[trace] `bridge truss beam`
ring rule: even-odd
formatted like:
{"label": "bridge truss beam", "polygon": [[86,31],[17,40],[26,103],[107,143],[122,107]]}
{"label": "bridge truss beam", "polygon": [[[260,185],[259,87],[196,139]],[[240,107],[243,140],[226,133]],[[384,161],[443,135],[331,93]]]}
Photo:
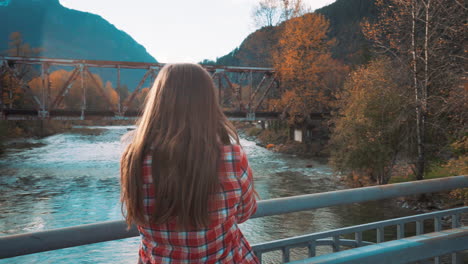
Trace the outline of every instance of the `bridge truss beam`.
{"label": "bridge truss beam", "polygon": [[[114,112],[116,117],[126,117],[137,94],[149,78],[153,83],[159,71],[166,64],[162,63],[128,62],[118,61],[86,60],[58,59],[39,57],[22,57],[0,56],[0,77],[7,73],[19,83],[24,93],[35,102],[35,108],[25,112],[32,113],[36,110],[39,119],[49,118],[50,113],[62,109],[61,105],[68,92],[77,80],[81,79],[82,101],[81,113],[82,119],[87,112],[93,112],[86,105],[86,86],[83,81],[86,77],[97,87],[109,110]],[[235,105],[235,112],[242,112],[251,118],[262,108],[262,103],[274,87],[278,88],[279,84],[274,68],[201,65],[211,73],[219,92],[219,100],[221,104],[230,100],[231,104]],[[119,98],[118,106],[113,106],[109,98],[89,69],[92,68],[100,68],[117,69],[117,88],[121,82],[121,69],[142,69],[146,71],[142,78],[130,96],[124,101]],[[16,65],[41,66],[42,89],[39,98],[28,85],[24,78],[16,74]],[[57,67],[74,67],[69,77],[59,90],[55,98],[51,99],[51,88],[49,68],[53,66]],[[0,101],[1,116],[10,115],[16,110],[20,112],[25,109],[11,109],[7,112],[3,98],[3,88],[0,83],[0,91],[2,95]],[[253,74],[261,77],[261,81],[254,86]],[[243,94],[243,89],[248,91],[247,100]],[[232,80],[237,75],[237,83]],[[225,98],[230,94],[230,99]]]}

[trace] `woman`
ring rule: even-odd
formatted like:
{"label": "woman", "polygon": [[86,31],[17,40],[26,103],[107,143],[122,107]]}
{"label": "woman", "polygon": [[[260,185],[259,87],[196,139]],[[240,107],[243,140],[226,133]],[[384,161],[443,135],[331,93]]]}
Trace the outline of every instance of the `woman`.
{"label": "woman", "polygon": [[[218,103],[215,86],[208,72],[197,64],[171,64],[162,68],[147,98],[145,107],[132,141],[126,149],[121,159],[121,198],[124,214],[128,225],[137,224],[142,240],[138,263],[259,263],[250,246],[237,225],[247,220],[256,210],[255,191],[253,185],[252,173],[245,154],[239,144],[238,136],[232,124],[228,121]],[[232,139],[238,144],[230,144]]]}

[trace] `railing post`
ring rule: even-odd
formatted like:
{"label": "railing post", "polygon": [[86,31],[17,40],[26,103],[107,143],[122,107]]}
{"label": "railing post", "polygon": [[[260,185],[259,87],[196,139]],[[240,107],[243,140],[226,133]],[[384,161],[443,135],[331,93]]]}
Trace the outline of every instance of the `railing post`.
{"label": "railing post", "polygon": [[315,240],[308,242],[308,256],[310,257],[314,257],[316,254],[316,240]]}
{"label": "railing post", "polygon": [[332,249],[333,247],[333,252],[339,252],[341,250],[340,245],[340,240],[339,236],[333,236],[333,242]]}
{"label": "railing post", "polygon": [[462,256],[461,254],[456,252],[457,253],[452,253],[452,264],[464,264],[462,263],[463,259],[462,261]]}
{"label": "railing post", "polygon": [[434,231],[437,232],[441,231],[442,227],[441,221],[441,217],[437,216],[435,217],[434,218]]}
{"label": "railing post", "polygon": [[[457,228],[461,226],[459,219],[460,215],[461,214],[454,214],[451,216],[452,224],[452,228]],[[463,258],[461,254],[456,252],[451,254],[452,256],[452,264],[462,264],[462,258]]]}
{"label": "railing post", "polygon": [[422,235],[424,232],[424,222],[422,220],[418,220],[417,222],[416,220],[416,235]]}
{"label": "railing post", "polygon": [[362,232],[356,232],[355,235],[356,246],[359,247],[361,247],[363,243],[362,242]]}
{"label": "railing post", "polygon": [[282,257],[283,263],[286,263],[290,261],[290,248],[288,247],[283,247],[282,250]]}
{"label": "railing post", "polygon": [[377,243],[381,243],[384,242],[384,227],[380,227],[375,231],[377,231],[377,235],[375,236],[377,236],[376,241],[377,239]]}
{"label": "railing post", "polygon": [[403,223],[401,223],[397,225],[397,239],[401,239],[405,237],[405,224]]}
{"label": "railing post", "polygon": [[460,227],[459,216],[459,214],[453,214],[451,218],[452,222],[452,228],[456,228]]}
{"label": "railing post", "polygon": [[[439,216],[435,216],[437,217],[434,217],[434,232],[438,232],[441,231],[442,228],[441,219]],[[440,264],[440,257],[435,257],[434,260],[434,264]]]}

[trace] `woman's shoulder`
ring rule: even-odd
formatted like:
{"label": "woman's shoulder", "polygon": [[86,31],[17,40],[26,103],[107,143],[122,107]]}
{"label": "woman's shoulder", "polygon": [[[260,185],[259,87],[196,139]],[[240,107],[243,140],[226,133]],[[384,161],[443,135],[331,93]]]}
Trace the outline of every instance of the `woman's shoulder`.
{"label": "woman's shoulder", "polygon": [[232,144],[228,145],[223,145],[222,152],[224,153],[228,153],[239,154],[243,153],[243,150],[241,146],[237,144]]}
{"label": "woman's shoulder", "polygon": [[226,162],[240,162],[247,159],[246,155],[241,145],[236,144],[232,144],[230,145],[225,145],[223,146],[222,155],[222,159]]}

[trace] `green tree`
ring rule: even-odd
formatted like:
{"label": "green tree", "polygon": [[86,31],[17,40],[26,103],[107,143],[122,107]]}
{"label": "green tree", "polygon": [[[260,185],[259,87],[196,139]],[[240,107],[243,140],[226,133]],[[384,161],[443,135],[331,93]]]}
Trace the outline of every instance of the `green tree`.
{"label": "green tree", "polygon": [[331,155],[330,161],[333,167],[340,171],[362,176],[369,176],[375,182],[379,184],[387,184],[392,174],[392,170],[399,155],[404,153],[408,130],[409,109],[410,105],[407,88],[399,85],[400,72],[396,72],[388,59],[373,60],[369,65],[360,67],[350,74],[344,85],[343,91],[339,93],[338,106],[340,110],[333,114],[332,121],[334,128],[329,144]]}

